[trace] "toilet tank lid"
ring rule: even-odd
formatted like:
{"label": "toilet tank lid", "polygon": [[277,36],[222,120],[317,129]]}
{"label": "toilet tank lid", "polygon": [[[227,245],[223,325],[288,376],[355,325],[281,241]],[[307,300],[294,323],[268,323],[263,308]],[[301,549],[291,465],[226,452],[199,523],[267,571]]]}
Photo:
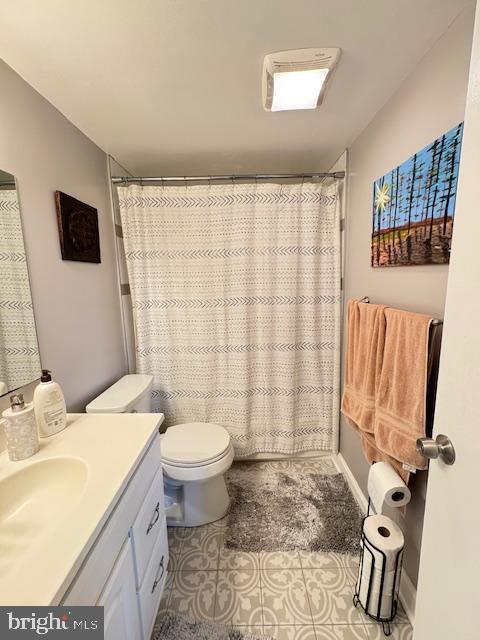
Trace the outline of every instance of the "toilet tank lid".
{"label": "toilet tank lid", "polygon": [[124,376],[86,406],[86,413],[126,413],[137,402],[139,398],[150,391],[154,376],[142,374],[130,374]]}

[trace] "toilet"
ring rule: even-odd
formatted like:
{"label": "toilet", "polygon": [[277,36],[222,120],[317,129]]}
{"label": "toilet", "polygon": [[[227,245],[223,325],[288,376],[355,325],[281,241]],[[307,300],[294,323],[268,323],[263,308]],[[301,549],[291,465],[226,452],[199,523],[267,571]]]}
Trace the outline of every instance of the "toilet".
{"label": "toilet", "polygon": [[[168,526],[191,527],[204,525],[222,518],[228,510],[229,498],[224,475],[233,462],[234,454],[229,433],[223,426],[211,423],[193,422],[170,426],[161,437],[161,451],[164,481],[165,507]],[[150,393],[153,380],[153,376],[141,374],[130,374],[123,377],[87,405],[86,413],[149,413],[151,409]]]}

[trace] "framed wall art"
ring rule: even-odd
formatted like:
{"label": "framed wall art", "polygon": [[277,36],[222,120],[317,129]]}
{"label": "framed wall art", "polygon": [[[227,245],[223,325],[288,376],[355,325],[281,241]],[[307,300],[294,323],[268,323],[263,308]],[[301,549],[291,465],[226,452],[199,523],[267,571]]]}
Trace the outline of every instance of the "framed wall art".
{"label": "framed wall art", "polygon": [[431,264],[443,264],[449,262],[455,210],[455,205],[463,128],[463,123],[460,123],[390,172],[375,181],[373,197],[373,221],[371,251],[371,263],[373,267],[379,267]]}
{"label": "framed wall art", "polygon": [[67,260],[97,263],[101,263],[98,219],[97,209],[74,198],[60,191],[55,191],[55,198],[62,259]]}

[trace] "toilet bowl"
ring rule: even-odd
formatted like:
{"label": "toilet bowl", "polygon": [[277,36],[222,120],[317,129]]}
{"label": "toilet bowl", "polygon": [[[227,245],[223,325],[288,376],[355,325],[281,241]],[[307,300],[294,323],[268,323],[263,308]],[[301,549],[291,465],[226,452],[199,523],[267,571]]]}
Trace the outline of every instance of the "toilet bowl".
{"label": "toilet bowl", "polygon": [[197,526],[218,520],[226,514],[229,506],[229,500],[224,475],[233,462],[234,455],[229,434],[222,426],[209,423],[187,423],[171,426],[161,437],[161,446],[165,493],[172,502],[166,509],[167,518],[172,526]]}
{"label": "toilet bowl", "polygon": [[[164,481],[165,509],[169,526],[191,527],[207,524],[224,517],[230,504],[224,476],[232,464],[234,456],[233,448],[228,431],[219,424],[193,422],[170,426],[161,437],[161,452]],[[152,376],[140,374],[131,374],[123,377],[91,402],[86,408],[87,413],[108,413],[151,412],[150,393],[153,380]]]}

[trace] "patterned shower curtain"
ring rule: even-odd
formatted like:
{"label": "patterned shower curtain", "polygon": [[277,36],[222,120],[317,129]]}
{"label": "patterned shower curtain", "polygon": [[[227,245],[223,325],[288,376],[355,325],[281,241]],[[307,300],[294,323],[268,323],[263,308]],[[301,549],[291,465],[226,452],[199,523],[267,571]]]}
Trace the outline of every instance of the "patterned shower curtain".
{"label": "patterned shower curtain", "polygon": [[338,424],[340,317],[340,209],[338,185],[333,179],[317,183],[285,185],[268,183],[162,187],[134,185],[118,189],[136,332],[137,371],[154,375],[153,396],[154,410],[165,413],[167,425],[186,422],[216,422],[230,431],[237,458],[263,452],[294,454],[305,451],[331,451],[336,449]]}
{"label": "patterned shower curtain", "polygon": [[0,395],[34,380],[40,376],[40,362],[30,289],[26,258],[17,193],[15,189],[0,189],[0,272],[1,276],[0,289]]}

